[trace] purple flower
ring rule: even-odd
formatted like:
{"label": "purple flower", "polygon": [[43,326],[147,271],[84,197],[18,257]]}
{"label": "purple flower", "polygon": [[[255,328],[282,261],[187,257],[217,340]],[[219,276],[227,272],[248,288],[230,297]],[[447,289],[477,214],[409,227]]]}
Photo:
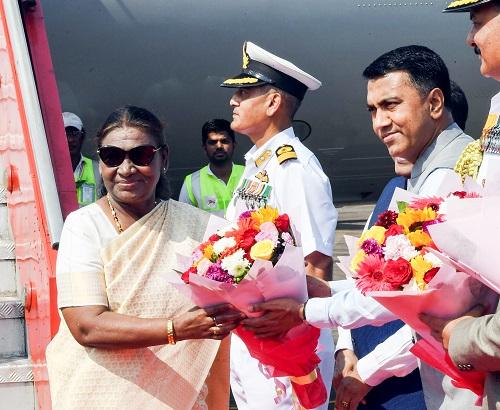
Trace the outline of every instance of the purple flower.
{"label": "purple flower", "polygon": [[251,217],[251,211],[246,211],[242,213],[241,213],[239,217],[240,220],[243,219]]}
{"label": "purple flower", "polygon": [[361,248],[366,254],[371,255],[371,254],[376,255],[383,256],[383,252],[382,249],[378,243],[375,239],[367,239],[361,244]]}
{"label": "purple flower", "polygon": [[231,276],[225,271],[221,268],[220,261],[216,263],[215,263],[210,266],[205,274],[205,277],[219,282],[228,283],[233,283],[233,277]]}

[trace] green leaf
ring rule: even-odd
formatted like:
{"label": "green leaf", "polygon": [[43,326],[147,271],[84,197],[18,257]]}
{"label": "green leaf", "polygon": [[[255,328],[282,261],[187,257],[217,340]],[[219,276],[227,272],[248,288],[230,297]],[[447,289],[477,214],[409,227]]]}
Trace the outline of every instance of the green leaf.
{"label": "green leaf", "polygon": [[397,201],[397,204],[399,213],[401,213],[405,211],[408,205],[408,203],[404,201]]}

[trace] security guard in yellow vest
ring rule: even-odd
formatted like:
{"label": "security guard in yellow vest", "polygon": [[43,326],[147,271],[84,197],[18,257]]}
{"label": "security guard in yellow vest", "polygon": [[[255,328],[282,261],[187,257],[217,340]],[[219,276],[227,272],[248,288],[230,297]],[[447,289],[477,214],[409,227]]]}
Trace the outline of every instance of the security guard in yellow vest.
{"label": "security guard in yellow vest", "polygon": [[87,205],[97,200],[102,182],[98,167],[98,163],[90,158],[86,157],[81,154],[81,149],[83,141],[85,137],[85,131],[81,119],[76,115],[70,112],[63,112],[62,114],[70,153],[77,193],[77,199],[80,207]]}
{"label": "security guard in yellow vest", "polygon": [[228,121],[221,119],[214,119],[205,123],[202,128],[202,144],[209,161],[208,165],[186,177],[180,192],[179,201],[184,202],[217,215],[223,217],[226,209],[238,184],[244,169],[241,165],[233,164],[232,159],[235,143],[235,137]]}

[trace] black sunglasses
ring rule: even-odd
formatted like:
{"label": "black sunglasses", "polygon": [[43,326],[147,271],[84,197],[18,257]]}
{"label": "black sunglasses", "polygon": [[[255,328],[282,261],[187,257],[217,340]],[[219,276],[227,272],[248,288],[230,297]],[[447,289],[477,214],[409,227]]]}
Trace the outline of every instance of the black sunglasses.
{"label": "black sunglasses", "polygon": [[128,156],[131,162],[138,166],[146,166],[150,165],[154,158],[156,152],[164,148],[164,144],[158,147],[151,145],[142,145],[135,147],[130,150],[124,150],[118,147],[109,145],[110,146],[102,146],[98,148],[97,153],[104,164],[109,167],[117,167],[123,163],[124,159]]}

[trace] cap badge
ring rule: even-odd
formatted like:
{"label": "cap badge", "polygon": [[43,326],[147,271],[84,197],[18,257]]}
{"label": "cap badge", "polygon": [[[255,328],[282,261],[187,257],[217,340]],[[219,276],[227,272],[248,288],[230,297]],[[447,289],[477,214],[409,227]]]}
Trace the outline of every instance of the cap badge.
{"label": "cap badge", "polygon": [[280,165],[289,160],[293,159],[297,159],[297,155],[292,145],[282,145],[276,150],[276,154],[278,162]]}
{"label": "cap badge", "polygon": [[255,166],[259,168],[271,158],[272,152],[269,148],[268,150],[265,150],[255,161]]}
{"label": "cap badge", "polygon": [[248,63],[249,65],[250,60],[249,56],[246,51],[246,41],[243,46],[243,53],[242,68],[244,69],[248,68]]}

